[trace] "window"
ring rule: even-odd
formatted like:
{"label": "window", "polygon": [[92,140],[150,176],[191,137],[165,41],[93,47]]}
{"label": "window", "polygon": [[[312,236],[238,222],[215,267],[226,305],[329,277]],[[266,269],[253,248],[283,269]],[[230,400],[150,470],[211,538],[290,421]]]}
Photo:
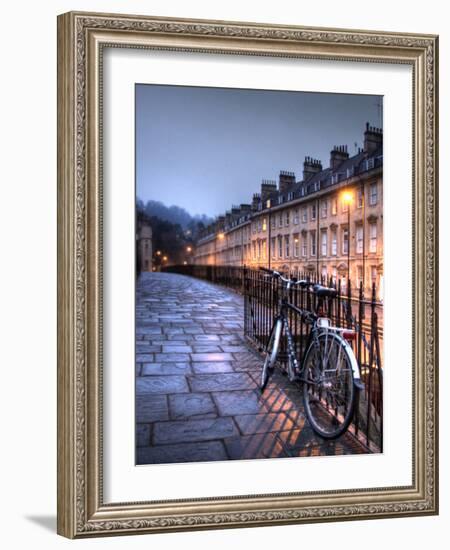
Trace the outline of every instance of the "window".
{"label": "window", "polygon": [[290,255],[290,240],[289,235],[286,235],[285,238],[285,256],[287,259]]}
{"label": "window", "polygon": [[271,216],[271,227],[274,228],[276,227],[276,220],[275,216]]}
{"label": "window", "polygon": [[315,256],[316,254],[316,231],[314,230],[315,231],[311,231],[311,256]]}
{"label": "window", "polygon": [[288,195],[288,201],[294,200],[293,199],[293,192],[289,192]]}
{"label": "window", "polygon": [[258,232],[261,232],[262,226],[261,220],[259,218],[258,223]]}
{"label": "window", "polygon": [[294,215],[293,222],[296,226],[299,222],[299,212],[298,208],[294,210]]}
{"label": "window", "polygon": [[327,256],[327,244],[328,246],[327,237],[327,233],[326,231],[322,231],[321,236],[321,255],[323,256]]}
{"label": "window", "polygon": [[282,217],[282,213],[279,213],[278,227],[279,226],[281,229],[283,222]]}
{"label": "window", "polygon": [[265,231],[267,230],[267,221],[265,217],[263,219],[262,226],[262,230]]}
{"label": "window", "polygon": [[305,233],[302,238],[302,257],[306,257],[307,255],[307,236]]}
{"label": "window", "polygon": [[271,239],[271,254],[272,258],[275,258],[276,256],[276,238],[274,237],[272,238]]}
{"label": "window", "polygon": [[278,236],[278,257],[281,258],[282,258],[282,236]]}
{"label": "window", "polygon": [[256,242],[255,240],[252,244],[253,252],[253,259],[256,260]]}
{"label": "window", "polygon": [[337,213],[337,209],[338,203],[337,198],[333,198],[331,204],[331,213],[332,215],[336,215]]}
{"label": "window", "polygon": [[372,206],[376,205],[378,197],[377,196],[377,183],[375,182],[370,184],[369,193],[369,204]]}
{"label": "window", "polygon": [[332,270],[332,282],[335,286],[337,282],[337,269],[335,266]]}
{"label": "window", "polygon": [[337,231],[334,229],[331,234],[331,255],[336,256],[337,254]]}
{"label": "window", "polygon": [[357,288],[359,289],[363,282],[363,270],[362,266],[358,266],[357,269]]}
{"label": "window", "polygon": [[348,212],[349,207],[349,203],[345,200],[343,198],[342,203],[342,212],[344,213]]}
{"label": "window", "polygon": [[321,216],[322,218],[326,218],[327,217],[328,209],[328,202],[327,200],[323,200],[321,203]]}
{"label": "window", "polygon": [[254,221],[252,224],[252,232],[255,233],[256,233],[256,224]]}
{"label": "window", "polygon": [[302,222],[305,223],[307,222],[307,210],[308,209],[304,208],[302,210]]}
{"label": "window", "polygon": [[361,187],[358,189],[357,196],[357,208],[362,208],[363,206],[364,197],[363,192],[363,187]]}
{"label": "window", "polygon": [[363,226],[359,224],[356,228],[356,253],[362,253],[363,251]]}
{"label": "window", "polygon": [[258,260],[261,256],[261,242],[259,239],[257,242],[257,248],[258,252],[257,254]]}
{"label": "window", "polygon": [[266,252],[267,250],[267,243],[266,239],[263,239],[262,242],[262,259],[265,260],[266,260],[267,256]]}
{"label": "window", "polygon": [[377,268],[374,266],[372,266],[371,269],[371,286],[376,285],[377,279]]}
{"label": "window", "polygon": [[317,209],[316,204],[313,204],[311,207],[311,220],[315,220],[316,218],[317,213],[316,211]]}
{"label": "window", "polygon": [[299,257],[300,247],[300,243],[299,236],[300,235],[296,234],[294,236],[294,257]]}
{"label": "window", "polygon": [[326,266],[323,266],[321,272],[321,276],[324,282],[324,284],[327,284],[327,270]]}
{"label": "window", "polygon": [[288,226],[289,226],[290,220],[290,214],[288,209],[285,213],[285,225]]}
{"label": "window", "polygon": [[342,234],[342,254],[348,254],[349,252],[349,233],[348,228],[344,228]]}
{"label": "window", "polygon": [[377,251],[377,227],[376,223],[370,223],[369,228],[369,252],[374,253],[378,252]]}

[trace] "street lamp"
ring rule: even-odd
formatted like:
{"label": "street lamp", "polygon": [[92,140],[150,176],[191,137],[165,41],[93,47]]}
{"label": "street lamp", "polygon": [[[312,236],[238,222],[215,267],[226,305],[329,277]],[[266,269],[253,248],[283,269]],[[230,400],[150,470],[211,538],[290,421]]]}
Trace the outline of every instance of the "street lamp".
{"label": "street lamp", "polygon": [[347,236],[347,272],[348,270],[347,277],[348,280],[347,285],[348,285],[350,281],[350,206],[352,202],[353,198],[353,194],[349,191],[344,191],[342,198],[343,198],[343,203],[347,205],[347,217],[348,221]]}
{"label": "street lamp", "polygon": [[192,247],[190,246],[189,245],[186,249],[186,250],[188,253],[192,252]]}

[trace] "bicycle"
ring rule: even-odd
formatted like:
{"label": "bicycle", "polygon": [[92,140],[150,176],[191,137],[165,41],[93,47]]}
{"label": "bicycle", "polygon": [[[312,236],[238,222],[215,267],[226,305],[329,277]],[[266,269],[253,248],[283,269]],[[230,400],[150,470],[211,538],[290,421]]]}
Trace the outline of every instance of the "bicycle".
{"label": "bicycle", "polygon": [[[321,314],[321,305],[325,299],[333,299],[337,294],[337,290],[304,280],[298,280],[285,277],[277,271],[264,268],[259,268],[282,283],[278,302],[278,306],[265,350],[265,357],[261,377],[261,392],[265,390],[271,373],[274,369],[278,356],[281,339],[284,331],[287,343],[287,372],[290,382],[299,381],[303,386],[303,397],[306,415],[315,432],[325,439],[335,439],[346,431],[352,420],[357,399],[357,392],[365,389],[360,377],[359,367],[351,346],[347,340],[353,340],[356,334],[354,330],[332,326],[331,320]],[[311,327],[306,345],[299,361],[296,357],[293,336],[288,323],[288,311],[301,316],[304,322]],[[317,298],[318,306],[315,311],[302,309],[289,302],[289,290],[296,286],[305,289],[311,288]]]}

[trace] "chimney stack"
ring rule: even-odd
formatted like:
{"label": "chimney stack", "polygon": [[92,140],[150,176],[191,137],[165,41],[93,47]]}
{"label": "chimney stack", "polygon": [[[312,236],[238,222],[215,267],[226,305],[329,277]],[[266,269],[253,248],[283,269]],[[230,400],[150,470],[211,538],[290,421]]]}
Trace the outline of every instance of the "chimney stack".
{"label": "chimney stack", "polygon": [[289,187],[296,183],[295,178],[295,174],[294,172],[284,171],[280,171],[279,176],[279,192],[282,193],[286,192]]}
{"label": "chimney stack", "polygon": [[265,204],[267,200],[272,193],[276,192],[277,188],[277,186],[276,181],[263,179],[261,185],[261,199],[263,203],[264,204]]}
{"label": "chimney stack", "polygon": [[261,195],[258,193],[254,193],[253,195],[251,207],[252,211],[257,211],[258,209],[258,204],[260,203],[261,199]]}
{"label": "chimney stack", "polygon": [[347,145],[341,145],[339,146],[334,146],[332,151],[330,153],[330,167],[333,171],[337,169],[343,162],[349,158],[349,155]]}
{"label": "chimney stack", "polygon": [[303,165],[303,181],[307,181],[309,179],[315,174],[319,173],[323,170],[322,165],[320,160],[314,159],[308,156],[306,156]]}
{"label": "chimney stack", "polygon": [[377,128],[369,125],[368,121],[366,124],[366,129],[364,133],[364,152],[370,155],[378,148],[382,145],[383,141],[383,132],[381,128]]}

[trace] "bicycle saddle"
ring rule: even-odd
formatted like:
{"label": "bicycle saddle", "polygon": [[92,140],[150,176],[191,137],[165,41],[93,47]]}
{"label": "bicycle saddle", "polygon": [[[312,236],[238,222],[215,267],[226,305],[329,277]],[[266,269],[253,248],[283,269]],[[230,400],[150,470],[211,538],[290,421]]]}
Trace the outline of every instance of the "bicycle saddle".
{"label": "bicycle saddle", "polygon": [[319,297],[328,297],[333,298],[337,296],[337,290],[332,288],[326,287],[323,286],[319,284],[314,284],[313,289],[314,293]]}

